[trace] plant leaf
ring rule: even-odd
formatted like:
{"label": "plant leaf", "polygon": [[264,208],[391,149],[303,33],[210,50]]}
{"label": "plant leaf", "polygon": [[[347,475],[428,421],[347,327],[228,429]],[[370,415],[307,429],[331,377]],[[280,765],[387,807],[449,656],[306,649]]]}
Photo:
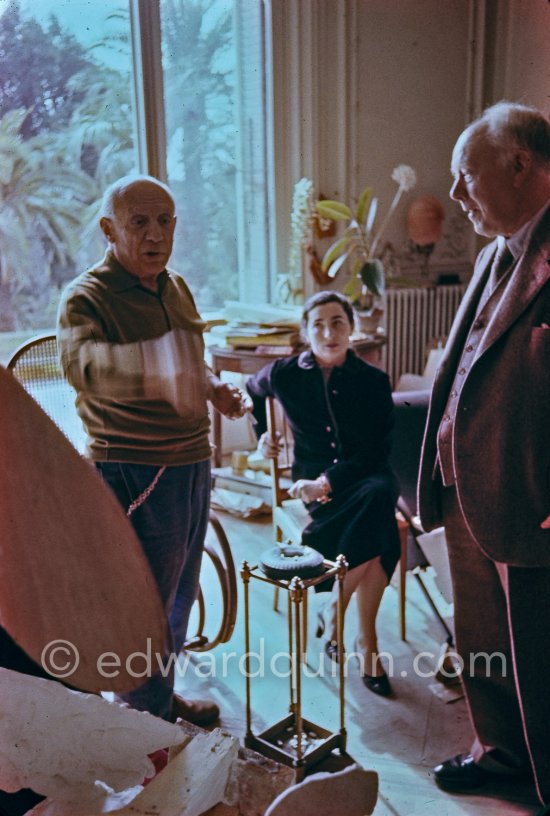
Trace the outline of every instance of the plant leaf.
{"label": "plant leaf", "polygon": [[352,277],[359,281],[361,280],[361,270],[365,262],[362,257],[356,257],[352,264],[351,273]]}
{"label": "plant leaf", "polygon": [[321,216],[334,220],[347,220],[353,218],[353,214],[350,208],[346,205],[334,200],[317,201],[316,208]]}
{"label": "plant leaf", "polygon": [[338,257],[348,248],[349,242],[349,237],[346,236],[341,238],[335,242],[329,247],[322,260],[321,268],[325,272],[336,259]]}
{"label": "plant leaf", "polygon": [[328,270],[328,276],[331,278],[335,278],[343,264],[344,264],[348,257],[348,253],[346,252],[343,254],[334,261]]}
{"label": "plant leaf", "polygon": [[363,283],[374,295],[381,296],[384,291],[384,269],[382,261],[379,259],[375,259],[364,264],[360,272],[360,276]]}
{"label": "plant leaf", "polygon": [[353,276],[345,285],[342,290],[343,294],[347,297],[353,302],[358,301],[361,293],[361,282],[359,277]]}
{"label": "plant leaf", "polygon": [[365,220],[365,214],[369,203],[373,193],[373,189],[371,186],[367,186],[361,195],[358,204],[356,214],[356,219],[359,224],[363,224]]}
{"label": "plant leaf", "polygon": [[366,230],[368,236],[372,230],[376,216],[378,205],[378,200],[375,196],[370,203],[366,225]]}

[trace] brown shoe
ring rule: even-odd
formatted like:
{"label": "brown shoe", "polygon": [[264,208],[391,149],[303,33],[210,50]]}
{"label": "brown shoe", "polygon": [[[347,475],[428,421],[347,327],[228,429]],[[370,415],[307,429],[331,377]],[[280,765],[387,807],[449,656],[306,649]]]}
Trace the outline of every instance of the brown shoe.
{"label": "brown shoe", "polygon": [[193,700],[185,699],[178,694],[174,693],[173,697],[172,712],[172,721],[176,721],[179,718],[196,725],[201,726],[209,725],[219,720],[220,712],[218,705],[214,702],[210,700]]}

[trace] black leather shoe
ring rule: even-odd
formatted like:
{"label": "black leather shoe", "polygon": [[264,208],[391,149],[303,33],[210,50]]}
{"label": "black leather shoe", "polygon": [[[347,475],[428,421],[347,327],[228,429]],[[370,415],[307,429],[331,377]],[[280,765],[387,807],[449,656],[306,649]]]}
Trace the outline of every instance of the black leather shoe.
{"label": "black leather shoe", "polygon": [[[324,645],[324,653],[333,661],[338,663],[338,643],[334,640],[327,640]],[[316,637],[321,638],[325,631],[325,619],[322,611],[318,611],[317,616],[317,622]]]}
{"label": "black leather shoe", "polygon": [[393,691],[388,677],[386,673],[379,676],[373,676],[366,674],[362,674],[362,680],[367,689],[380,696],[388,697],[392,695]]}
{"label": "black leather shoe", "polygon": [[488,779],[496,776],[478,765],[470,753],[462,753],[436,766],[433,770],[434,778],[439,787],[448,790],[463,790],[472,789],[480,787],[486,783]]}
{"label": "black leather shoe", "polygon": [[[387,697],[392,696],[393,692],[388,676],[385,672],[381,675],[370,675],[364,672],[363,671],[361,678],[365,687],[377,695]],[[364,668],[364,660],[361,656],[362,653],[358,643],[358,636],[356,636],[354,643],[354,650],[361,670]]]}
{"label": "black leather shoe", "polygon": [[327,640],[324,645],[324,650],[326,655],[334,662],[338,662],[338,645],[337,641]]}

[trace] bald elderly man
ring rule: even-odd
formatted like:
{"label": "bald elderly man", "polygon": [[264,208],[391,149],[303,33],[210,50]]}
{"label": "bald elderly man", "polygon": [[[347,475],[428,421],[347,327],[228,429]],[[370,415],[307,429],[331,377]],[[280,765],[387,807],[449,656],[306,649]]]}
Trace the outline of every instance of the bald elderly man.
{"label": "bald elderly man", "polygon": [[[70,283],[62,295],[58,317],[58,339],[61,363],[66,377],[77,392],[77,408],[88,434],[87,453],[130,517],[156,580],[171,629],[171,651],[160,671],[154,655],[152,671],[141,688],[122,696],[129,705],[169,720],[179,717],[203,726],[218,719],[219,707],[212,701],[186,699],[174,693],[174,660],[185,641],[189,613],[196,598],[208,515],[211,484],[208,401],[223,414],[234,419],[244,413],[247,399],[239,390],[219,381],[205,364],[203,334],[205,325],[198,314],[191,292],[182,277],[166,267],[172,251],[176,219],[174,199],[168,187],[150,176],[127,176],[110,185],[103,197],[99,224],[109,246],[103,260]],[[121,592],[132,593],[132,586],[121,587]]]}

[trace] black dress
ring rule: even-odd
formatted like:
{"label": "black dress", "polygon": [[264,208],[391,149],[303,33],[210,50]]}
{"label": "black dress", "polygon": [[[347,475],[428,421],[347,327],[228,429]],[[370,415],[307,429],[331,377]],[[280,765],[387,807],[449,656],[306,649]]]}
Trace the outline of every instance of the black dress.
{"label": "black dress", "polygon": [[395,504],[399,491],[395,477],[388,464],[391,431],[394,422],[392,397],[388,375],[358,357],[349,349],[344,365],[332,368],[327,379],[310,350],[293,357],[276,360],[248,380],[247,389],[254,403],[253,411],[258,437],[266,430],[265,398],[272,395],[281,403],[294,437],[293,479],[314,479],[324,472],[331,486],[331,501],[324,505],[316,501],[306,505],[312,520],[303,533],[303,542],[322,552],[326,558],[333,560],[342,552],[352,569],[379,555],[389,581],[399,559],[400,547],[395,514]]}

